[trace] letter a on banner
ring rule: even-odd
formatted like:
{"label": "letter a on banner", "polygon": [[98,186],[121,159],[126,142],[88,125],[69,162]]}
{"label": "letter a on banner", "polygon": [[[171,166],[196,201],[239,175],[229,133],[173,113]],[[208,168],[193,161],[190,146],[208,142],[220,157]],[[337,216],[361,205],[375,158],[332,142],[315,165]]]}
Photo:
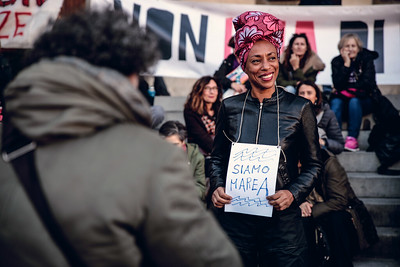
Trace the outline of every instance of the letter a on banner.
{"label": "letter a on banner", "polygon": [[233,143],[231,149],[230,157],[228,166],[226,184],[225,189],[227,194],[232,197],[231,204],[225,205],[225,212],[234,212],[268,217],[272,217],[273,207],[269,205],[266,197],[275,193],[277,173],[280,155],[280,147],[275,146],[254,144],[237,143]]}

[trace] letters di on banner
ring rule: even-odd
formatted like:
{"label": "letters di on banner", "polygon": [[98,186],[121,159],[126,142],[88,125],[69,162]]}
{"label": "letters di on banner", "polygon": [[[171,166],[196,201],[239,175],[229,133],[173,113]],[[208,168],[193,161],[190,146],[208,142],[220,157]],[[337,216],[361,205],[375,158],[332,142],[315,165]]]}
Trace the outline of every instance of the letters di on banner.
{"label": "letters di on banner", "polygon": [[[192,78],[198,78],[205,75],[213,75],[218,68],[224,58],[231,50],[227,45],[229,39],[234,32],[231,20],[245,10],[258,10],[271,13],[285,21],[285,29],[284,44],[287,45],[292,34],[303,32],[307,34],[312,47],[322,59],[326,66],[325,70],[317,75],[317,84],[332,85],[330,61],[339,54],[337,46],[341,36],[347,32],[354,32],[360,35],[365,47],[378,52],[380,57],[375,61],[378,84],[400,84],[400,55],[397,50],[400,45],[400,5],[336,6],[292,6],[225,4],[205,2],[173,1],[159,0],[90,0],[90,8],[109,6],[122,9],[137,19],[141,25],[155,32],[160,38],[162,58],[155,70],[155,75],[171,77]],[[50,18],[56,19],[64,0],[1,0],[0,5],[0,41],[3,48],[30,48],[35,40],[44,30]]]}
{"label": "letters di on banner", "polygon": [[[285,22],[284,46],[288,44],[293,33],[306,33],[313,49],[319,55],[327,67],[317,75],[317,84],[332,85],[331,70],[331,60],[339,54],[337,45],[342,35],[348,32],[353,32],[359,34],[364,43],[364,47],[379,52],[379,57],[375,62],[378,84],[400,84],[400,63],[400,55],[397,51],[400,44],[400,5],[338,6],[331,6],[327,8],[323,6],[286,6],[223,4],[218,3],[158,0],[120,0],[120,7],[137,18],[142,26],[149,28],[159,36],[161,41],[162,58],[156,69],[156,75],[173,77],[196,78],[206,75],[213,75],[231,49],[227,45],[229,39],[234,32],[231,20],[245,10],[257,10],[271,13]],[[102,2],[107,0],[91,0],[91,4]]]}
{"label": "letters di on banner", "polygon": [[49,19],[53,19],[57,18],[63,2],[63,0],[4,0],[0,2],[0,40],[2,48],[30,48],[33,44],[37,36],[43,32],[49,21]]}
{"label": "letters di on banner", "polygon": [[276,182],[280,153],[280,147],[267,145],[250,144],[242,143],[232,143],[230,157],[228,166],[225,190],[232,198],[231,204],[225,205],[225,212],[233,212],[270,217],[272,216],[273,208],[268,202],[266,197],[275,193]]}

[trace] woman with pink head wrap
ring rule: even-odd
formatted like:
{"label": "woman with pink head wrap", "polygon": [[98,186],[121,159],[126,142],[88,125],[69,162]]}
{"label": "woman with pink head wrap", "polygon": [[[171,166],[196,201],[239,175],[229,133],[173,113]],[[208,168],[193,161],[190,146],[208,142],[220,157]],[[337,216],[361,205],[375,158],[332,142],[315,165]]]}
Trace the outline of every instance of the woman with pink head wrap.
{"label": "woman with pink head wrap", "polygon": [[[316,121],[312,108],[311,102],[301,97],[288,93],[282,88],[278,88],[275,83],[279,70],[279,57],[284,35],[284,22],[270,14],[257,11],[247,11],[232,20],[236,30],[235,39],[235,53],[238,57],[243,70],[249,77],[251,91],[227,98],[223,101],[218,115],[211,162],[211,188],[213,208],[217,218],[240,252],[245,266],[307,266],[305,254],[307,246],[298,205],[303,202],[313,188],[321,170],[321,163],[319,159],[319,147]],[[274,208],[272,218],[224,211],[224,206],[233,202],[232,197],[225,192],[225,186],[231,145],[238,142],[252,144],[277,145],[281,148],[275,193],[267,196],[268,204]],[[301,171],[297,168],[299,160],[302,165]],[[252,173],[247,173],[245,178]]]}
{"label": "woman with pink head wrap", "polygon": [[270,14],[257,11],[247,11],[234,19],[233,22],[236,31],[235,38],[235,53],[240,59],[242,69],[244,70],[248,54],[256,41],[260,40],[265,40],[271,43],[276,48],[278,57],[279,57],[284,35],[284,22],[278,19],[274,16]]}

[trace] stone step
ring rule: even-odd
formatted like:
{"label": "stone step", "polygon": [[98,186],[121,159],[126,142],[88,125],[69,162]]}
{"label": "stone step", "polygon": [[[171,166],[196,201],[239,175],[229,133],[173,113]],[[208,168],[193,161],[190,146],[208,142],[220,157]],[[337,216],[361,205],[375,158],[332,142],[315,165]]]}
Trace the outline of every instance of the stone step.
{"label": "stone step", "polygon": [[184,107],[187,97],[185,96],[175,96],[173,97],[169,96],[156,96],[154,100],[154,105],[158,105],[163,107],[165,112],[165,115],[164,122],[170,120],[177,120],[184,124],[185,124],[183,113]]}
{"label": "stone step", "polygon": [[186,102],[187,97],[185,96],[155,96],[154,101],[154,105],[159,105],[163,107],[165,111],[181,111],[183,112],[185,102]]}
{"label": "stone step", "polygon": [[[176,112],[178,111],[168,111],[170,112],[165,112],[164,117],[163,123],[170,120],[182,122],[181,123],[184,125],[185,125],[185,121],[184,118],[183,113],[182,111]],[[161,124],[160,125],[161,127]]]}
{"label": "stone step", "polygon": [[368,257],[385,258],[400,259],[400,228],[390,227],[376,227],[378,235],[380,239],[378,243],[371,247],[365,250],[360,252],[358,256],[361,257]]}
{"label": "stone step", "polygon": [[395,107],[398,110],[400,110],[400,94],[395,94],[397,95],[392,94],[390,95],[385,95]]}
{"label": "stone step", "polygon": [[400,198],[360,198],[364,203],[370,214],[373,219],[375,226],[392,227],[400,227]]}
{"label": "stone step", "polygon": [[[380,163],[374,152],[361,151],[354,152],[349,152],[345,151],[338,155],[337,156],[338,160],[347,172],[375,172],[380,165]],[[400,161],[391,166],[392,169],[400,169]]]}
{"label": "stone step", "polygon": [[[187,96],[179,96],[156,96],[154,101],[154,105],[159,105],[163,107],[165,111],[167,120],[172,119],[176,119],[182,122],[183,118],[183,113],[182,115],[184,103],[186,102]],[[375,123],[373,119],[372,114],[370,114],[363,117],[363,121],[360,129],[370,130]],[[385,95],[394,105],[398,109],[400,110],[400,90],[398,94],[393,94]],[[343,121],[342,127],[345,132],[347,129],[347,123]]]}
{"label": "stone step", "polygon": [[356,257],[353,259],[353,263],[354,267],[400,267],[400,260],[392,258],[380,258],[362,257]]}
{"label": "stone step", "polygon": [[386,96],[389,95],[400,95],[400,84],[387,84],[383,85],[378,85],[379,88],[382,94]]}
{"label": "stone step", "polygon": [[347,172],[348,177],[351,185],[356,195],[360,198],[366,197],[375,198],[400,198],[400,176],[392,176],[382,175],[372,172]]}

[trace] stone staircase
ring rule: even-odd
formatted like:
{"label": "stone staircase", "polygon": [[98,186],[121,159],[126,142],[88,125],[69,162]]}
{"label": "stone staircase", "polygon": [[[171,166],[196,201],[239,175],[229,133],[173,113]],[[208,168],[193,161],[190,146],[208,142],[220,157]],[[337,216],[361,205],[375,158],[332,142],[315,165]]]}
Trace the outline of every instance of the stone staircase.
{"label": "stone staircase", "polygon": [[[368,137],[371,130],[362,130],[359,137],[359,143],[361,150],[357,152],[344,152],[338,155],[338,159],[346,170],[351,184],[357,196],[364,202],[372,217],[375,223],[380,240],[376,245],[360,253],[354,260],[354,267],[400,267],[400,176],[389,176],[376,173],[376,169],[380,164],[374,152],[367,152],[368,144]],[[155,98],[155,104],[163,106],[166,113],[165,120],[178,120],[184,123],[183,114],[183,106],[186,100],[186,96],[181,96],[169,97],[161,96]],[[0,176],[7,176],[12,174],[11,168],[0,159]],[[400,86],[398,95],[393,94],[387,96],[400,111]],[[396,169],[400,169],[400,161],[392,167]],[[371,116],[367,116],[363,119],[371,119]],[[343,135],[346,136],[347,132],[343,130]],[[374,122],[371,121],[371,128]]]}
{"label": "stone staircase", "polygon": [[[391,267],[400,266],[400,176],[394,176],[380,175],[376,171],[380,163],[374,152],[367,152],[370,129],[360,131],[359,141],[360,151],[356,152],[344,152],[338,155],[338,159],[346,170],[351,184],[357,196],[363,201],[370,213],[374,221],[380,240],[377,244],[356,256],[354,263],[355,267],[368,266]],[[391,101],[398,110],[400,110],[400,91],[395,90],[388,88],[392,91],[385,91],[381,89],[383,94]],[[364,121],[369,119],[371,129],[374,123],[371,115],[364,117]],[[398,162],[390,168],[393,169],[400,169],[400,162]],[[343,130],[343,136],[347,136],[347,131]]]}
{"label": "stone staircase", "polygon": [[[400,176],[390,176],[377,174],[375,169],[379,166],[379,162],[374,152],[361,151],[357,152],[343,152],[337,157],[346,170],[351,184],[357,196],[363,201],[370,213],[374,221],[380,239],[379,243],[359,254],[355,261],[368,261],[374,259],[390,259],[397,261],[396,265],[386,265],[389,266],[400,266]],[[396,163],[392,168],[400,169],[400,163]]]}
{"label": "stone staircase", "polygon": [[[359,140],[360,151],[356,152],[344,152],[337,156],[339,160],[346,170],[351,184],[357,196],[364,202],[372,217],[376,226],[380,239],[379,243],[356,256],[354,262],[354,266],[359,267],[384,267],[400,267],[400,176],[394,176],[380,175],[376,171],[380,164],[374,152],[367,152],[369,135],[374,123],[372,115],[368,115],[363,118],[363,129],[360,133]],[[187,96],[173,96],[175,97],[156,96],[154,104],[163,106],[165,111],[165,120],[178,120],[184,123],[182,110]],[[400,111],[400,85],[393,86],[384,86],[380,87],[382,92],[394,105]],[[400,161],[391,167],[394,169],[400,169]],[[342,135],[347,136],[347,131],[344,130]],[[342,127],[346,129],[345,122]]]}

